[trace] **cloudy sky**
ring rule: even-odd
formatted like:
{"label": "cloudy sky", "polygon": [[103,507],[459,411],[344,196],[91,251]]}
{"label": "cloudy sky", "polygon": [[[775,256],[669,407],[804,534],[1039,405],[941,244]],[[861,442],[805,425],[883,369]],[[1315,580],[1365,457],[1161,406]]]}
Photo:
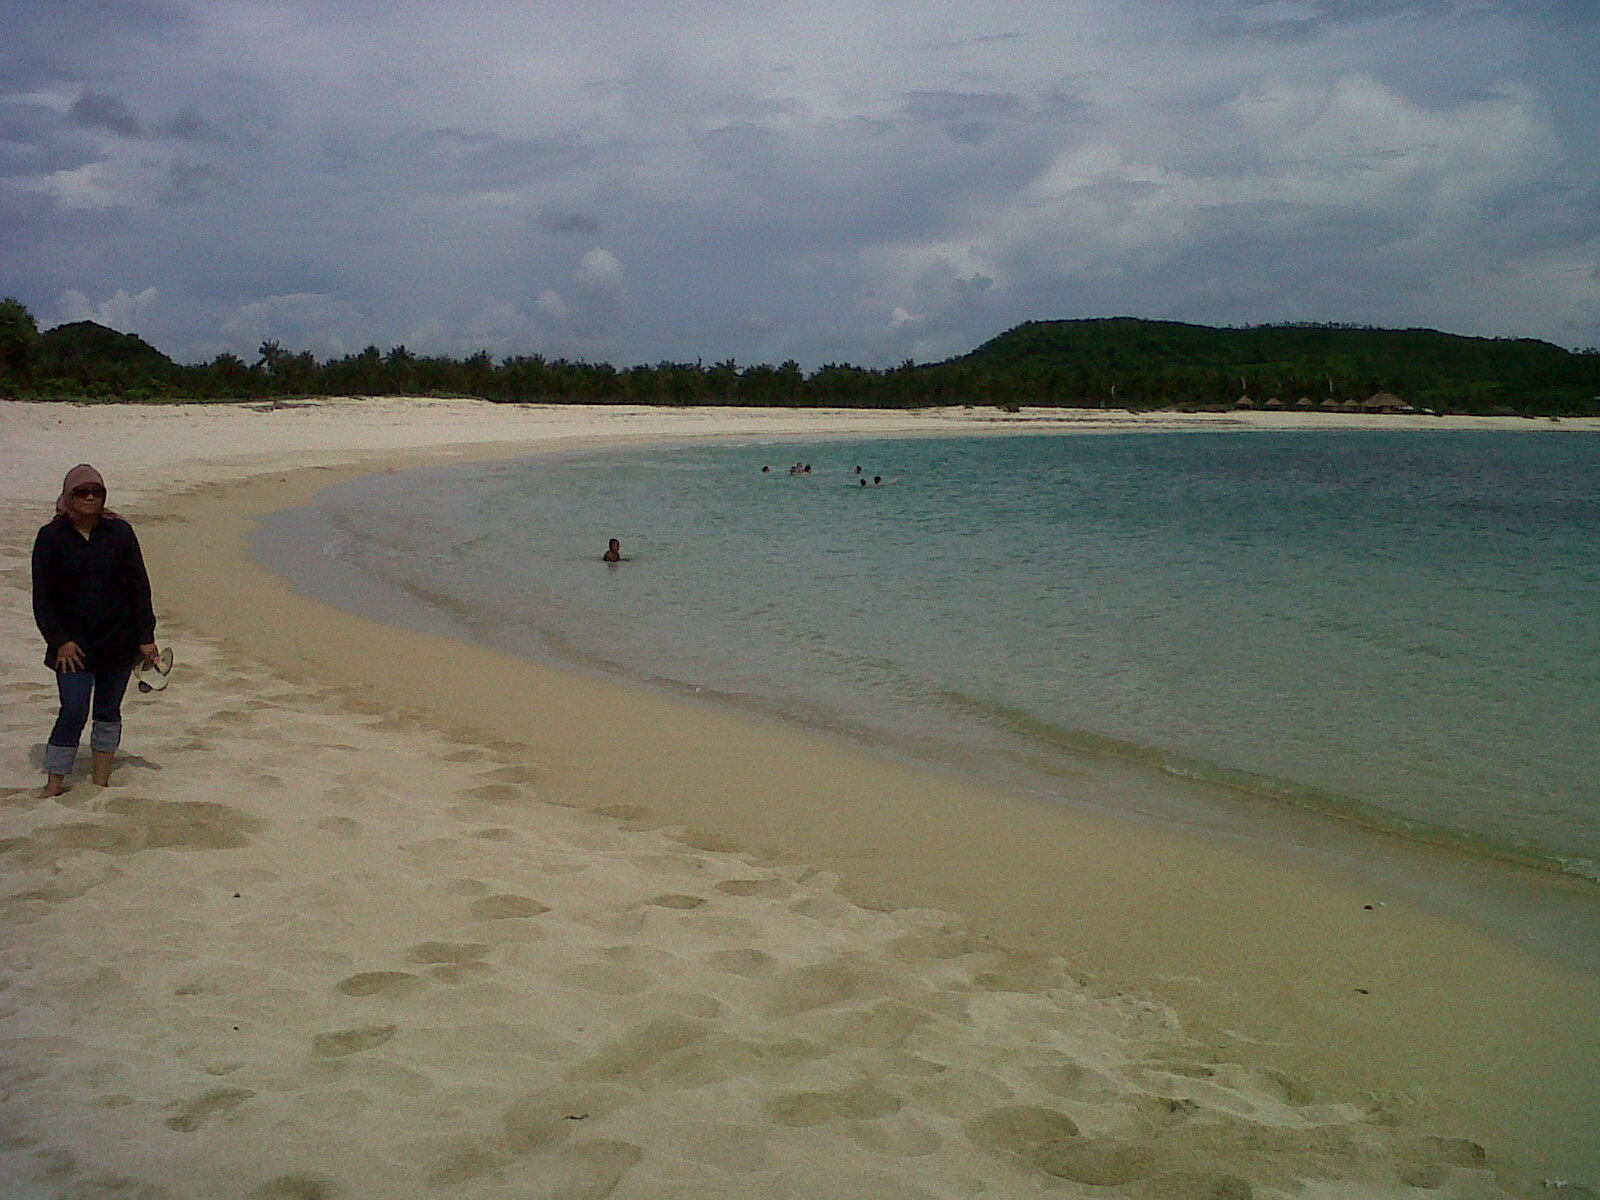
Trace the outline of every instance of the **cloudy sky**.
{"label": "cloudy sky", "polygon": [[957,355],[1023,320],[1128,314],[1218,324],[1303,320],[1427,326],[1476,335],[1540,337],[1572,348],[1600,344],[1600,0],[805,0],[769,7],[738,0],[6,0],[0,51],[0,293],[19,296],[46,326],[87,317],[142,336],[183,362],[254,351],[267,338],[324,356],[404,343],[416,352],[538,353],[619,363],[716,360],[884,365]]}

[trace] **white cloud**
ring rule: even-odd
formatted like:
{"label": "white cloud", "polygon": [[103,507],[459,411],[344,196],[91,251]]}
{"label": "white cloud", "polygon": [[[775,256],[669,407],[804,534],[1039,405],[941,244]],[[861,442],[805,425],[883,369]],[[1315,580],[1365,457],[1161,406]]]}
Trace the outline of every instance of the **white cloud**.
{"label": "white cloud", "polygon": [[275,341],[291,352],[310,351],[320,357],[343,356],[379,339],[365,336],[365,315],[355,306],[334,296],[315,293],[290,293],[270,296],[232,308],[221,324],[220,330],[225,348],[252,361],[264,341]]}
{"label": "white cloud", "polygon": [[96,305],[84,293],[70,288],[60,297],[57,323],[91,321],[125,333],[142,333],[148,326],[148,321],[159,301],[157,288],[150,286],[135,294],[119,288],[110,298]]}
{"label": "white cloud", "polygon": [[621,263],[612,252],[596,247],[585,254],[573,274],[574,283],[581,289],[595,291],[620,290],[623,272]]}
{"label": "white cloud", "polygon": [[1254,183],[1258,191],[1312,203],[1420,202],[1448,207],[1472,206],[1475,199],[1538,174],[1552,161],[1558,147],[1553,132],[1538,114],[1533,96],[1526,87],[1507,85],[1444,109],[1425,109],[1362,71],[1319,86],[1271,83],[1225,107],[1260,148],[1263,166]]}
{"label": "white cloud", "polygon": [[561,322],[561,332],[582,341],[593,341],[616,333],[620,326],[626,301],[626,294],[623,284],[623,267],[616,255],[607,249],[595,248],[586,253],[572,274],[573,286],[572,299]]}
{"label": "white cloud", "polygon": [[129,178],[122,164],[108,160],[89,162],[75,167],[46,171],[40,174],[13,180],[10,186],[19,191],[31,192],[47,197],[68,213],[127,207],[140,201],[147,189],[137,185],[142,181]]}

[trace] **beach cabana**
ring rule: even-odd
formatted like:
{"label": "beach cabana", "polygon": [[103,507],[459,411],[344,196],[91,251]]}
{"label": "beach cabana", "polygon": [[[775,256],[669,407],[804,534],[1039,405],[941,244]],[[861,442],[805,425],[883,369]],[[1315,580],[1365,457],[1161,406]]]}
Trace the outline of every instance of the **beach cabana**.
{"label": "beach cabana", "polygon": [[1379,391],[1367,399],[1362,406],[1365,411],[1371,413],[1401,413],[1414,411],[1410,405],[1391,393]]}

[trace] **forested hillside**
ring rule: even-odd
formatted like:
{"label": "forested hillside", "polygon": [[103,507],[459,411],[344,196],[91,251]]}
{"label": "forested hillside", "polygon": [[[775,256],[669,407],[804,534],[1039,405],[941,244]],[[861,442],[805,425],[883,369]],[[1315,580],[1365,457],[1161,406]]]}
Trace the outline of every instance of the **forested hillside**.
{"label": "forested hillside", "polygon": [[251,361],[226,352],[203,364],[180,365],[136,336],[81,321],[40,332],[31,313],[17,300],[0,301],[0,398],[222,401],[320,395],[457,395],[500,401],[787,406],[915,407],[954,404],[1131,408],[1356,407],[1385,392],[1397,403],[1436,411],[1541,415],[1600,415],[1600,351],[1574,352],[1535,340],[1472,338],[1432,331],[1313,325],[1222,328],[1129,318],[1028,322],[948,362],[877,369],[831,363],[807,374],[793,360],[776,366],[663,362],[625,367],[529,354],[495,359],[483,351],[463,359],[415,354],[402,345],[324,359],[265,341]]}
{"label": "forested hillside", "polygon": [[1577,353],[1537,340],[1474,338],[1421,329],[1400,330],[1304,324],[1225,328],[1127,318],[1025,323],[936,370],[1005,380],[1014,388],[1050,404],[1068,397],[1115,396],[1118,405],[1227,404],[1247,395],[1256,403],[1362,399],[1378,392],[1391,392],[1415,406],[1452,411],[1594,411],[1600,388],[1600,353]]}

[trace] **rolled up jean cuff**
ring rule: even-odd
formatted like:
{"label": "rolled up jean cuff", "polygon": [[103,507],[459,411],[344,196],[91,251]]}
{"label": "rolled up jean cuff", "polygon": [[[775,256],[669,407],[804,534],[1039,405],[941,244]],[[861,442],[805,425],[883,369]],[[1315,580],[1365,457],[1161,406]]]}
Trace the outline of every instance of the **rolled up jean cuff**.
{"label": "rolled up jean cuff", "polygon": [[77,751],[77,746],[61,746],[51,743],[46,746],[43,762],[43,769],[48,774],[65,776],[70,773],[75,762]]}
{"label": "rolled up jean cuff", "polygon": [[121,721],[106,721],[94,720],[91,725],[90,744],[92,750],[102,752],[113,752],[119,748],[122,725]]}

